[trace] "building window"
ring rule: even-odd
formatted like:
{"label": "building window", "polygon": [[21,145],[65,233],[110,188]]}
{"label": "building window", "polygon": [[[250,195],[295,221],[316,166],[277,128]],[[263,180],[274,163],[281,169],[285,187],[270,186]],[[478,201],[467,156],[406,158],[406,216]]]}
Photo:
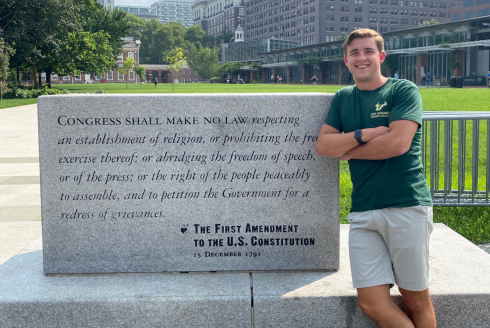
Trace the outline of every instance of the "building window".
{"label": "building window", "polygon": [[124,80],[124,74],[123,73],[118,71],[118,80]]}
{"label": "building window", "polygon": [[97,75],[95,79],[97,80],[101,80],[102,78],[102,76],[98,75]]}
{"label": "building window", "polygon": [[75,75],[75,80],[81,80],[81,76],[79,75]]}
{"label": "building window", "polygon": [[58,75],[56,74],[51,74],[51,80],[53,81],[57,81],[58,79]]}
{"label": "building window", "polygon": [[113,72],[111,71],[107,73],[107,80],[113,80]]}
{"label": "building window", "polygon": [[129,80],[134,80],[135,78],[134,71],[129,71]]}
{"label": "building window", "polygon": [[118,61],[123,61],[123,54],[122,53],[118,55],[117,60]]}
{"label": "building window", "polygon": [[70,79],[70,77],[68,76],[63,76],[63,80],[65,81],[69,81]]}

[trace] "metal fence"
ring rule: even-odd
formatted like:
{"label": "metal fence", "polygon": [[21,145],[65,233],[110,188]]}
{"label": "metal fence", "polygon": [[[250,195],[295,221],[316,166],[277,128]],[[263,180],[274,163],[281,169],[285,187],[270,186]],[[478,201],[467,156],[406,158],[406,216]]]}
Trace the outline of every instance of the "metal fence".
{"label": "metal fence", "polygon": [[434,205],[443,206],[490,206],[489,194],[490,190],[490,112],[423,112],[423,121],[422,158],[424,166],[424,173],[429,185]]}

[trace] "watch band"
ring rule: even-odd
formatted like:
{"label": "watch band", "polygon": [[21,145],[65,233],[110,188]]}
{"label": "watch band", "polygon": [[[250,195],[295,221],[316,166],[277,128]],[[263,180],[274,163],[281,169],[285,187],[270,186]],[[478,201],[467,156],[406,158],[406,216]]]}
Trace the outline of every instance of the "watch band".
{"label": "watch band", "polygon": [[362,131],[361,129],[354,131],[354,137],[360,145],[367,143],[362,140]]}

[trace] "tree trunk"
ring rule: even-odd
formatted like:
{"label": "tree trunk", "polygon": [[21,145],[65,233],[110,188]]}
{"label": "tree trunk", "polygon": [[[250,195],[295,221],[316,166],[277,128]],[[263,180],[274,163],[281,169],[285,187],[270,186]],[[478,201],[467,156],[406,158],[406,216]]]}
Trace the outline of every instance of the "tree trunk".
{"label": "tree trunk", "polygon": [[0,81],[0,101],[3,101],[2,94],[2,83],[4,83]]}
{"label": "tree trunk", "polygon": [[31,69],[31,73],[33,81],[34,81],[35,89],[39,89],[39,83],[37,77],[37,68],[35,59],[34,58],[33,63]]}
{"label": "tree trunk", "polygon": [[48,88],[51,89],[51,75],[53,70],[51,69],[53,68],[46,68],[46,81],[48,85]]}

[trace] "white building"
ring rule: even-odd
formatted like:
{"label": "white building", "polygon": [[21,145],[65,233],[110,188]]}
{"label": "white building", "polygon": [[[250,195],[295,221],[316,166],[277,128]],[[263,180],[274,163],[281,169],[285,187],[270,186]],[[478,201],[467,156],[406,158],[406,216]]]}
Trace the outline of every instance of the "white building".
{"label": "white building", "polygon": [[104,8],[112,10],[115,9],[115,0],[97,0],[98,2],[104,6]]}
{"label": "white building", "polygon": [[150,7],[137,6],[119,5],[116,7],[121,10],[125,11],[130,14],[134,15],[147,20],[154,18],[156,19],[157,18],[156,14],[152,13]]}
{"label": "white building", "polygon": [[186,27],[194,25],[192,6],[194,0],[161,0],[156,2],[151,5],[151,13],[156,14],[156,18],[163,23],[175,22],[179,22]]}

